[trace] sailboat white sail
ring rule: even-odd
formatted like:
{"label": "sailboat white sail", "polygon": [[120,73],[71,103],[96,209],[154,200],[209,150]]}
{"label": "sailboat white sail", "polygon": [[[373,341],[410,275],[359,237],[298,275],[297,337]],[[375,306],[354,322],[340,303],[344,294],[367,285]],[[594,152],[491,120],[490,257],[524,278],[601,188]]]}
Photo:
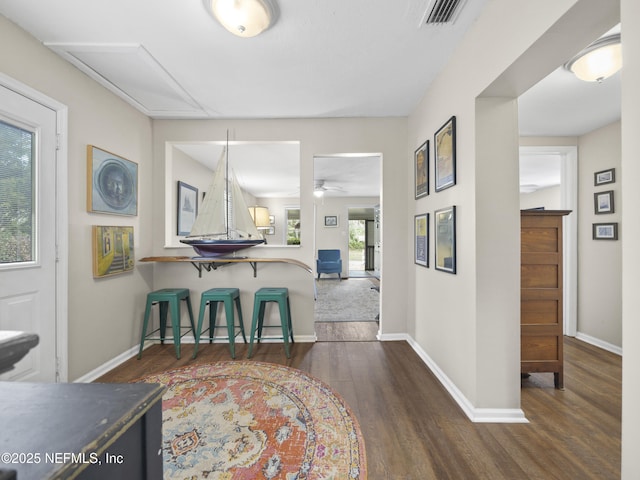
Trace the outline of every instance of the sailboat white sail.
{"label": "sailboat white sail", "polygon": [[198,255],[206,257],[215,257],[229,254],[242,249],[251,247],[265,242],[264,238],[257,229],[251,217],[241,189],[235,177],[228,167],[227,148],[225,147],[219,161],[210,187],[204,199],[198,215],[188,236],[180,241],[193,247]]}

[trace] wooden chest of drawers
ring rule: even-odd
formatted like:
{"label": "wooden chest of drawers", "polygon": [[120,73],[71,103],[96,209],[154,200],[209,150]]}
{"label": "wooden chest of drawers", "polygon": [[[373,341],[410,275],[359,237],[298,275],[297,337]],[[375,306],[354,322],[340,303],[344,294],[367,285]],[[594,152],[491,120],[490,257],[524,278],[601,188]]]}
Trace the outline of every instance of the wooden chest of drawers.
{"label": "wooden chest of drawers", "polygon": [[561,210],[521,210],[521,373],[546,372],[553,372],[555,388],[563,389],[563,284],[562,219],[571,211]]}

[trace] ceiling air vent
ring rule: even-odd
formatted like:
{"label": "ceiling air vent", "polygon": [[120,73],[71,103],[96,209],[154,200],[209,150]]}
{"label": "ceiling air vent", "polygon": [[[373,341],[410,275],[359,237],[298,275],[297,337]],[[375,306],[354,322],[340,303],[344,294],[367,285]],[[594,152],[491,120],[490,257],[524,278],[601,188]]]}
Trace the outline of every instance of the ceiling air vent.
{"label": "ceiling air vent", "polygon": [[462,5],[467,0],[433,0],[430,4],[425,13],[426,18],[424,23],[428,25],[437,24],[453,23],[458,15]]}

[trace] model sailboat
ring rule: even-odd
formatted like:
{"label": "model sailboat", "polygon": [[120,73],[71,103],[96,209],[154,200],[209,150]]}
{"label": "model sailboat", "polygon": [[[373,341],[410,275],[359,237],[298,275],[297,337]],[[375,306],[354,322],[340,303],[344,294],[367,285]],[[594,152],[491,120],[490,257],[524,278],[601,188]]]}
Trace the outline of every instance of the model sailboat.
{"label": "model sailboat", "polygon": [[219,257],[266,242],[264,238],[257,229],[250,214],[242,192],[233,172],[229,172],[228,157],[228,147],[225,147],[215,171],[212,183],[206,195],[189,235],[179,241],[193,247],[198,255],[204,257]]}

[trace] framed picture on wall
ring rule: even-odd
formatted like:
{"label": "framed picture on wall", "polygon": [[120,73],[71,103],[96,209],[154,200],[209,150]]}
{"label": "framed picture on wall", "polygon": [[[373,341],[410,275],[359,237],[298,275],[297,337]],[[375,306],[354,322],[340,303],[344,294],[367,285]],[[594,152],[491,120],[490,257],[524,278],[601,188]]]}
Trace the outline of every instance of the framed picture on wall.
{"label": "framed picture on wall", "polygon": [[100,213],[137,216],[138,170],[138,164],[112,153],[88,144],[87,149],[87,211],[94,213]]}
{"label": "framed picture on wall", "polygon": [[594,173],[594,185],[597,186],[605,184],[615,183],[615,168],[608,169]]}
{"label": "framed picture on wall", "polygon": [[429,215],[427,212],[426,214],[415,215],[414,226],[414,262],[419,265],[429,268]]}
{"label": "framed picture on wall", "polygon": [[334,215],[324,216],[324,226],[327,227],[337,227],[338,225],[338,216]]}
{"label": "framed picture on wall", "polygon": [[435,219],[435,269],[455,274],[457,261],[456,256],[456,207],[453,206],[438,210],[434,213]]}
{"label": "framed picture on wall", "polygon": [[120,274],[134,270],[134,230],[132,226],[92,226],[92,234],[93,274],[94,278],[99,278]]}
{"label": "framed picture on wall", "polygon": [[618,240],[618,223],[597,223],[593,224],[593,229],[592,233],[593,237],[593,240]]}
{"label": "framed picture on wall", "polygon": [[456,117],[453,116],[434,134],[435,191],[439,192],[456,184]]}
{"label": "framed picture on wall", "polygon": [[181,236],[185,236],[190,234],[193,224],[198,213],[198,189],[181,181],[178,181],[177,204],[177,234]]}
{"label": "framed picture on wall", "polygon": [[426,140],[414,153],[414,162],[415,184],[415,200],[429,194],[429,140]]}
{"label": "framed picture on wall", "polygon": [[596,214],[609,214],[615,212],[614,207],[614,192],[612,189],[611,191],[599,192],[594,193],[594,208]]}

